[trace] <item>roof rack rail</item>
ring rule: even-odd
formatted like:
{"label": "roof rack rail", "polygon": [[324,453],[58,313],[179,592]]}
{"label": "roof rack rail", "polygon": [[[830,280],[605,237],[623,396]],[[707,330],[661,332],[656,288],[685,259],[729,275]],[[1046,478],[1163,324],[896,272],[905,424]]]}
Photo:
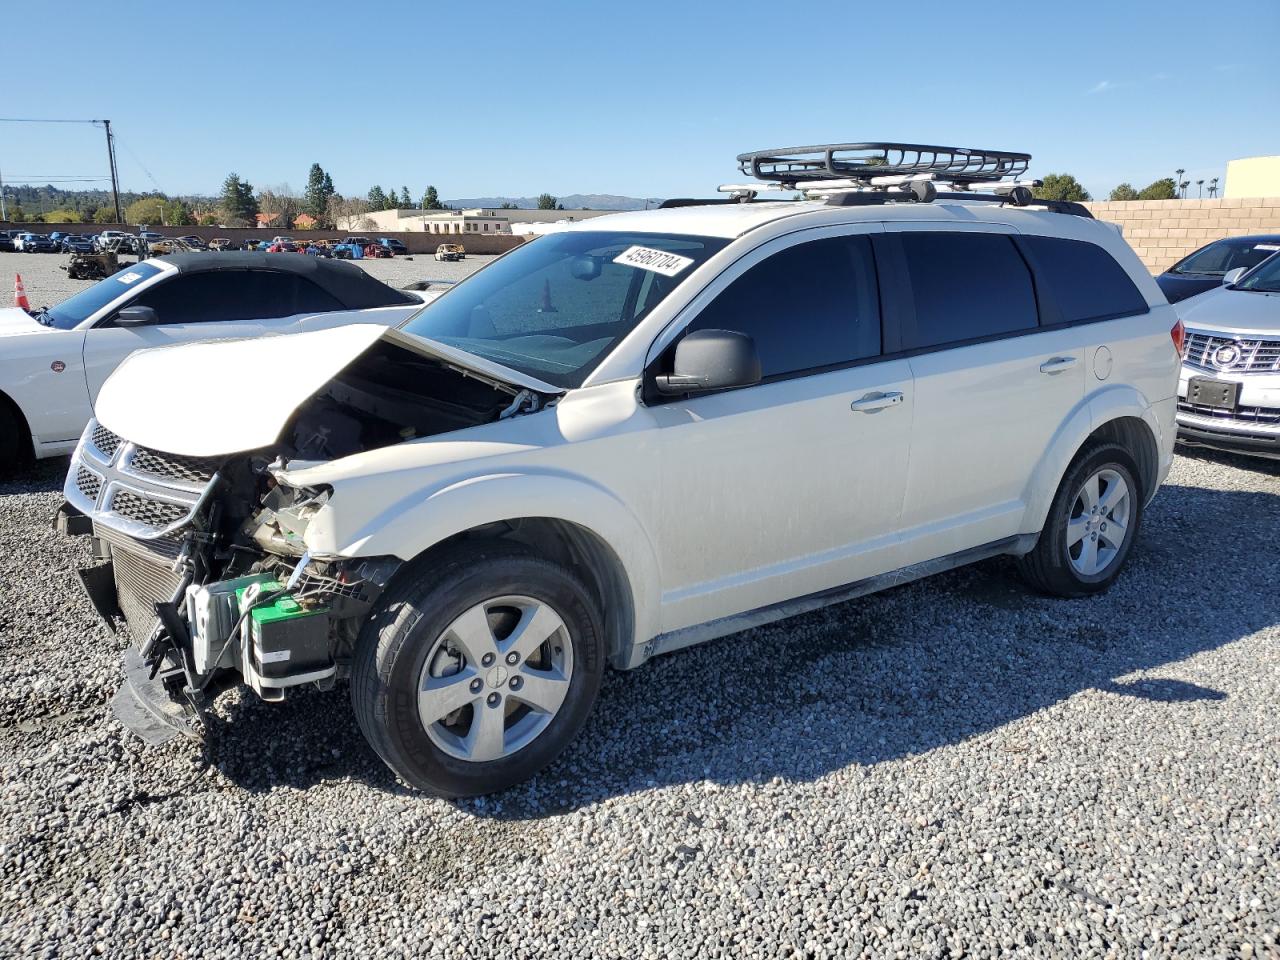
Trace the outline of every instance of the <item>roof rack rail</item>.
{"label": "roof rack rail", "polygon": [[791,185],[806,181],[846,179],[868,182],[873,178],[930,174],[935,179],[957,184],[988,183],[1021,176],[1029,167],[1031,157],[1028,153],[893,142],[867,142],[788,147],[744,153],[737,157],[740,171],[757,179]]}
{"label": "roof rack rail", "polygon": [[754,202],[759,192],[795,190],[810,199],[825,199],[828,204],[847,206],[900,202],[931,202],[937,198],[989,202],[1025,207],[1032,206],[1056,212],[1093,218],[1081,204],[1037,199],[1032,192],[1042,181],[1017,179],[1027,172],[1032,156],[1028,153],[893,142],[867,142],[788,147],[744,153],[737,157],[739,169],[761,183],[721,185],[718,191],[729,195],[729,202]]}

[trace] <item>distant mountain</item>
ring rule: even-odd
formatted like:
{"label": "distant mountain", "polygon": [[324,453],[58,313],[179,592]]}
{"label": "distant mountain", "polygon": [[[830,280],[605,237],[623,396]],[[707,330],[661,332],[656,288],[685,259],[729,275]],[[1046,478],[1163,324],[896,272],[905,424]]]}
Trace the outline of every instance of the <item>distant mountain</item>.
{"label": "distant mountain", "polygon": [[[641,198],[602,194],[574,194],[557,198],[558,203],[567,211],[582,209],[619,211],[640,210],[645,209],[645,200]],[[517,209],[537,209],[537,197],[481,197],[447,200],[447,204],[455,208],[499,208],[504,203],[513,203]]]}

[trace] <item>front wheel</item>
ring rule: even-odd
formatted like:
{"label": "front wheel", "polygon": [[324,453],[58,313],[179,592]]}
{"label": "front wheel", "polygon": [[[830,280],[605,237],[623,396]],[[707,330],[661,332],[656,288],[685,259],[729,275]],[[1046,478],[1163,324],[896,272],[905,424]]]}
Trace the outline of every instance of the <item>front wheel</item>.
{"label": "front wheel", "polygon": [[603,635],[597,603],[581,580],[567,567],[539,558],[518,544],[495,541],[463,546],[411,568],[389,591],[361,632],[352,669],[352,705],[363,734],[385,763],[410,785],[445,798],[497,792],[531,777],[553,760],[577,734],[594,704],[603,671]]}
{"label": "front wheel", "polygon": [[1143,498],[1135,463],[1125,447],[1109,443],[1087,448],[1067,470],[1055,495],[1036,547],[1019,561],[1021,573],[1032,586],[1047,593],[1064,597],[1080,597],[1104,591],[1117,579],[1129,555],[1141,523]]}

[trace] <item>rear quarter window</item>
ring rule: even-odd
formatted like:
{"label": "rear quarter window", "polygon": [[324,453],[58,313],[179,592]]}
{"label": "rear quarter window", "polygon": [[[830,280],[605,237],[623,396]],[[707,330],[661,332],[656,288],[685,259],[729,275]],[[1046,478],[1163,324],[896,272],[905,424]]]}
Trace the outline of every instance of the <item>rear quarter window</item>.
{"label": "rear quarter window", "polygon": [[1028,249],[1035,266],[1037,281],[1057,305],[1065,322],[1085,322],[1148,312],[1148,304],[1127,273],[1106,250],[1090,242],[1026,235],[1021,239]]}

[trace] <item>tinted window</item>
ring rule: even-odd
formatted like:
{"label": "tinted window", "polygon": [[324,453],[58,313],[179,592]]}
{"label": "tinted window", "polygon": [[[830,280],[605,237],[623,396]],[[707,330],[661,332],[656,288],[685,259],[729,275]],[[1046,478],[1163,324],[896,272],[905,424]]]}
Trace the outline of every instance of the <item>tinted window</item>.
{"label": "tinted window", "polygon": [[880,354],[880,324],[878,291],[870,241],[865,236],[830,238],[803,243],[773,255],[738,277],[697,316],[688,330],[723,329],[745,333],[755,339],[764,378],[848,362]]}
{"label": "tinted window", "polygon": [[131,305],[149,306],[156,310],[162,323],[189,323],[279,318],[296,314],[341,309],[341,304],[310,282],[291,274],[266,271],[213,271],[205,273],[179,275],[141,294]]}
{"label": "tinted window", "polygon": [[908,321],[903,332],[903,349],[914,349],[1014,332],[1038,326],[1038,314],[1030,271],[1009,236],[980,233],[903,233],[898,235],[905,255],[915,307],[914,330]]}
{"label": "tinted window", "polygon": [[1144,312],[1148,310],[1147,303],[1128,275],[1108,252],[1091,243],[1051,238],[1030,236],[1023,238],[1035,260],[1037,278],[1061,310],[1063,320],[1070,322],[1093,320]]}

